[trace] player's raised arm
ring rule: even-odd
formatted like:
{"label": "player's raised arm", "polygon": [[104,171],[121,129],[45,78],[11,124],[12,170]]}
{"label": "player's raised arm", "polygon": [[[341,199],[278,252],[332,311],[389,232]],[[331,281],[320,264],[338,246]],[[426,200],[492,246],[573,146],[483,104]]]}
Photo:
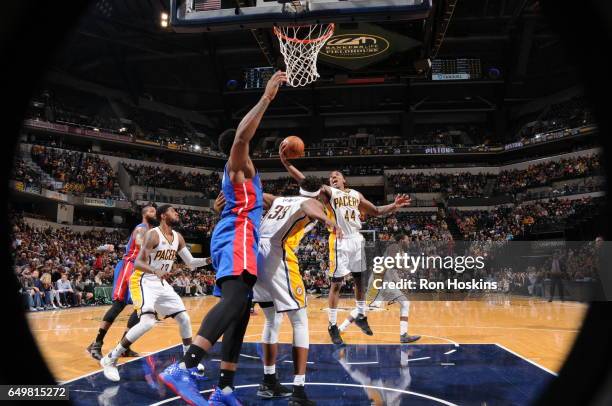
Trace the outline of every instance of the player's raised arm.
{"label": "player's raised arm", "polygon": [[135,244],[138,249],[140,249],[144,241],[145,234],[147,230],[146,230],[142,227],[137,227],[133,230],[132,235],[132,237]]}
{"label": "player's raised arm", "polygon": [[309,218],[320,221],[325,224],[328,228],[333,229],[338,239],[342,239],[342,231],[335,221],[331,219],[326,216],[324,211],[324,207],[321,202],[314,199],[308,199],[303,202],[300,207]]}
{"label": "player's raised arm", "polygon": [[254,135],[269,104],[275,97],[281,84],[287,81],[286,74],[281,71],[277,71],[268,81],[264,94],[259,101],[243,118],[238,126],[228,160],[229,169],[233,171],[239,171],[247,169],[247,166],[250,161],[249,154],[249,144]]}
{"label": "player's raised arm", "polygon": [[144,237],[144,241],[137,257],[134,264],[136,269],[140,270],[147,273],[157,274],[157,271],[149,265],[148,260],[149,256],[151,252],[159,243],[159,237],[158,233],[154,230],[150,230],[146,232]]}
{"label": "player's raised arm", "polygon": [[192,270],[201,267],[205,266],[211,263],[209,258],[194,258],[189,250],[186,246],[185,240],[181,234],[177,233],[179,238],[178,249],[178,254],[185,264]]}
{"label": "player's raised arm", "polygon": [[332,191],[330,186],[326,185],[322,185],[319,196],[321,201],[325,204],[329,203],[330,200],[332,195]]}
{"label": "player's raised arm", "polygon": [[300,184],[306,177],[305,175],[290,162],[287,157],[287,144],[283,141],[279,146],[279,154],[281,162],[286,169],[290,176],[294,179]]}
{"label": "player's raised arm", "polygon": [[400,194],[396,196],[394,202],[390,204],[382,206],[377,206],[369,201],[360,193],[360,199],[359,210],[369,215],[374,216],[381,216],[387,214],[392,213],[396,211],[400,208],[410,205],[411,199],[408,195],[404,194]]}

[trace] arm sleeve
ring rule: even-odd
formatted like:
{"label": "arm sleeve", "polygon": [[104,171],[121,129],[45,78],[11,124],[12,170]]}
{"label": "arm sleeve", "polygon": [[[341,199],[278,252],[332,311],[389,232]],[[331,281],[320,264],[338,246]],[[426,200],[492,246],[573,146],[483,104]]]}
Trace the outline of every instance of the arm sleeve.
{"label": "arm sleeve", "polygon": [[183,247],[178,253],[181,258],[188,267],[193,270],[194,269],[205,266],[209,263],[208,258],[194,258],[191,254],[187,247]]}

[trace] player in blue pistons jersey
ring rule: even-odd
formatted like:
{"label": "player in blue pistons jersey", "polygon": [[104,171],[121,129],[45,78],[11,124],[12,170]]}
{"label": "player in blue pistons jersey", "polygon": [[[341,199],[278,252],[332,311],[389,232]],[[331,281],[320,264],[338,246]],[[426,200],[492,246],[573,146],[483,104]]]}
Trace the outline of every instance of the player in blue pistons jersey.
{"label": "player in blue pistons jersey", "polygon": [[[182,361],[167,368],[160,376],[164,383],[190,405],[241,405],[234,391],[234,377],[242,344],[250,316],[252,289],[257,279],[257,249],[259,241],[258,231],[262,213],[263,195],[261,181],[249,154],[249,145],[269,104],[275,97],[281,84],[287,81],[286,73],[278,71],[270,79],[260,100],[243,118],[236,131],[228,130],[219,136],[219,147],[228,157],[221,185],[226,202],[221,218],[215,227],[211,240],[211,256],[216,274],[216,287],[221,291],[221,300],[211,309],[203,320],[197,335]],[[196,383],[190,372],[223,334],[222,359],[218,386],[207,402],[199,393]]]}

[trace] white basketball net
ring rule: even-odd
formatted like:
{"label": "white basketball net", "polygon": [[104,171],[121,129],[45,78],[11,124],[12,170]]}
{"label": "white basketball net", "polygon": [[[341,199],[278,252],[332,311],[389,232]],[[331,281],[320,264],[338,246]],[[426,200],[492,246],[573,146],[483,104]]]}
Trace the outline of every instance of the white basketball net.
{"label": "white basketball net", "polygon": [[304,86],[315,81],[319,76],[317,69],[317,60],[319,52],[329,38],[333,35],[334,29],[334,23],[320,24],[297,26],[273,27],[275,35],[279,38],[280,49],[285,61],[288,84],[293,87]]}

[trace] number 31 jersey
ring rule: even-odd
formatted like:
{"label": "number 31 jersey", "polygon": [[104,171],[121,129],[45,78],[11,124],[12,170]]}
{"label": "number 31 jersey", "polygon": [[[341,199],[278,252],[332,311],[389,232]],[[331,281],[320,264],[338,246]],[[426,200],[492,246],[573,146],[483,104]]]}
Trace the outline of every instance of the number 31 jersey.
{"label": "number 31 jersey", "polygon": [[358,234],[361,227],[360,213],[359,209],[360,199],[360,194],[356,191],[352,189],[341,190],[336,188],[330,187],[332,193],[329,201],[328,212],[328,216],[334,219],[345,236],[348,237]]}
{"label": "number 31 jersey", "polygon": [[274,200],[272,205],[263,218],[260,227],[260,238],[280,242],[287,239],[297,232],[302,235],[308,231],[303,229],[312,222],[301,209],[301,204],[309,198],[303,197],[279,197]]}

